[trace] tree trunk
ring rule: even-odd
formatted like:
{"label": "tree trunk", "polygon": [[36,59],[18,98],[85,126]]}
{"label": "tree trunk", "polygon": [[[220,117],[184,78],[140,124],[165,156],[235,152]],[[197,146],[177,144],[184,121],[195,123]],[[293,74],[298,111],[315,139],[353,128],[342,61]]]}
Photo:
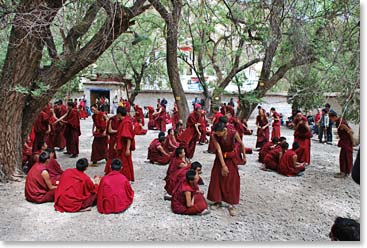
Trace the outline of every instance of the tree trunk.
{"label": "tree trunk", "polygon": [[166,49],[167,51],[167,69],[169,78],[176,104],[178,105],[180,119],[182,119],[185,123],[189,114],[189,110],[186,97],[181,83],[178,69],[177,54],[177,43],[178,27],[176,23],[172,21],[168,24],[167,29],[167,37],[166,41],[167,45]]}
{"label": "tree trunk", "polygon": [[250,117],[255,108],[256,108],[257,104],[246,102],[248,103],[243,103],[241,102],[240,112],[239,117],[242,121],[243,118],[246,118],[248,120]]}

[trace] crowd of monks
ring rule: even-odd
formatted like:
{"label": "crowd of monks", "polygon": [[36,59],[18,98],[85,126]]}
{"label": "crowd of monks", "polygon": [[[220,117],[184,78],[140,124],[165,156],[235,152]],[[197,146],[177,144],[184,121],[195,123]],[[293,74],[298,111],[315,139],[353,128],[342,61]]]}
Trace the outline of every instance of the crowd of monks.
{"label": "crowd of monks", "polygon": [[[147,153],[148,163],[163,165],[168,165],[165,180],[166,184],[164,188],[167,193],[164,198],[171,201],[172,212],[179,214],[205,214],[210,213],[206,199],[212,202],[210,209],[214,210],[226,206],[231,217],[236,215],[235,206],[240,202],[240,178],[237,167],[246,164],[246,154],[250,154],[254,151],[243,143],[243,135],[252,135],[253,131],[248,128],[247,119],[239,119],[235,114],[233,106],[224,104],[213,108],[213,115],[208,119],[202,105],[198,103],[193,104],[193,110],[189,115],[184,129],[183,121],[179,119],[178,108],[174,105],[171,119],[166,109],[167,101],[158,99],[157,107],[145,106],[148,116],[147,131],[144,127],[144,111],[139,105],[133,105],[134,115],[130,114],[131,106],[127,101],[118,107],[115,115],[110,117],[95,105],[91,106],[93,125],[92,131],[93,139],[91,151],[90,165],[85,157],[76,161],[76,168],[63,171],[56,160],[55,148],[66,151],[73,159],[79,155],[80,118],[83,107],[77,107],[74,102],[68,102],[67,107],[60,101],[55,102],[54,106],[48,104],[37,117],[32,131],[24,145],[23,162],[28,171],[25,189],[26,200],[37,203],[53,202],[56,210],[62,212],[73,212],[90,210],[90,207],[96,204],[99,212],[105,214],[122,212],[132,204],[134,193],[129,182],[135,182],[132,154],[135,149],[135,135],[144,135],[150,130],[159,130],[158,136],[150,143]],[[280,133],[280,114],[272,107],[269,116],[260,105],[256,119],[257,131],[256,147],[259,152],[259,161],[264,164],[263,170],[272,170],[286,176],[301,176],[310,162],[310,141],[312,134],[306,117],[299,111],[294,117],[294,141],[291,147]],[[340,175],[345,176],[351,173],[352,166],[353,136],[349,125],[332,110],[328,115],[336,124],[339,136],[340,156]],[[198,162],[191,162],[197,145],[208,145],[207,152],[215,154],[207,195],[199,189],[199,185],[204,183],[200,176],[202,165]],[[96,177],[92,180],[85,172],[89,166],[96,167],[101,159],[106,161],[104,177]],[[172,127],[166,131],[166,123],[172,123]],[[272,124],[271,137],[269,131]]]}

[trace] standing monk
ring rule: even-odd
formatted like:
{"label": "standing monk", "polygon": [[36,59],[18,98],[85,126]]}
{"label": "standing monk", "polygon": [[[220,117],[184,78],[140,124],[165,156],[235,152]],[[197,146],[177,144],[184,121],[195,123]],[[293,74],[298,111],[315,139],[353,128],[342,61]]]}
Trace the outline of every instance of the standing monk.
{"label": "standing monk", "polygon": [[144,116],[142,108],[138,105],[134,105],[135,115],[134,117],[136,122],[140,117],[142,125],[144,126]]}
{"label": "standing monk", "polygon": [[64,171],[60,179],[59,185],[55,193],[55,200],[54,207],[56,211],[63,212],[71,212],[86,211],[90,210],[90,207],[95,204],[97,195],[99,179],[97,177],[97,181],[95,184],[85,172],[88,167],[88,160],[85,158],[83,158],[78,160],[76,164],[76,168],[70,168]]}
{"label": "standing monk", "polygon": [[334,177],[338,178],[342,178],[346,177],[351,173],[353,162],[353,152],[354,138],[352,129],[348,125],[346,121],[338,116],[336,112],[332,110],[329,113],[329,117],[332,122],[335,122],[337,128],[337,132],[339,137],[338,147],[341,148],[339,157],[340,173],[337,173]]}
{"label": "standing monk", "polygon": [[57,187],[52,185],[48,171],[46,166],[50,157],[48,152],[42,152],[39,157],[39,161],[35,164],[33,166],[28,173],[26,178],[25,187],[25,194],[26,200],[35,203],[53,202],[54,198],[55,190]]}
{"label": "standing monk", "polygon": [[50,119],[49,112],[49,105],[46,105],[45,107],[40,113],[35,121],[33,126],[34,126],[35,137],[33,145],[33,152],[34,152],[36,148],[38,143],[45,140],[45,135],[51,132],[51,128],[49,124],[49,117]]}
{"label": "standing monk", "polygon": [[[216,157],[212,169],[207,198],[215,204],[211,207],[214,209],[221,207],[221,202],[223,201],[229,204],[228,210],[231,216],[235,216],[235,209],[233,205],[239,203],[240,193],[240,177],[238,171],[238,167],[239,163],[246,164],[246,154],[245,147],[237,132],[235,130],[227,128],[225,123],[219,122],[214,127],[214,133],[212,136],[216,151]],[[241,147],[242,158],[241,162],[237,160],[237,153],[235,150],[235,143],[239,143]]]}
{"label": "standing monk", "polygon": [[312,135],[310,127],[309,129],[307,118],[300,112],[297,112],[294,122],[295,126],[294,137],[294,142],[296,142],[299,144],[299,148],[296,150],[298,162],[304,162],[308,164],[310,164],[311,139]]}
{"label": "standing monk", "polygon": [[91,159],[92,163],[91,165],[92,167],[96,167],[99,160],[105,159],[107,160],[108,155],[107,138],[108,138],[106,133],[107,125],[107,120],[108,118],[104,112],[100,111],[98,111],[98,109],[96,105],[92,105],[91,110],[93,113],[92,117],[93,121],[93,124],[92,133],[94,137],[92,147]]}
{"label": "standing monk", "polygon": [[107,126],[107,132],[109,136],[108,155],[108,159],[111,160],[117,158],[118,156],[116,149],[117,139],[117,135],[118,129],[122,119],[122,117],[121,113],[117,113],[117,108],[116,110],[116,115],[108,119]]}
{"label": "standing monk", "polygon": [[[58,147],[60,152],[61,151],[65,148],[66,144],[66,141],[64,135],[65,125],[61,124],[63,123],[57,122],[59,123],[54,123],[55,130],[55,134],[53,144],[54,142],[54,147]],[[63,104],[62,100],[60,100],[55,104],[54,109],[54,111],[56,118],[60,118],[67,113],[67,107]]]}
{"label": "standing monk", "polygon": [[186,129],[178,136],[177,140],[180,144],[181,146],[185,148],[185,151],[188,158],[191,159],[194,155],[196,144],[200,137],[201,136],[200,125],[201,105],[199,104],[195,104],[195,106],[194,110],[188,117],[186,125]]}
{"label": "standing monk", "polygon": [[81,135],[80,126],[80,120],[79,115],[77,110],[74,106],[73,102],[68,102],[68,111],[65,115],[58,119],[55,123],[59,122],[60,121],[66,125],[65,132],[64,130],[64,134],[66,141],[66,145],[67,151],[63,154],[71,154],[71,158],[75,158],[78,156],[79,152],[79,136]]}
{"label": "standing monk", "polygon": [[259,108],[258,116],[256,117],[257,133],[257,137],[256,148],[260,148],[261,149],[263,145],[269,141],[269,122],[264,109],[263,108]]}
{"label": "standing monk", "polygon": [[180,119],[179,117],[179,113],[177,104],[175,102],[174,107],[172,111],[173,115],[172,113],[172,127],[174,131],[176,126],[176,125]]}
{"label": "standing monk", "polygon": [[271,139],[275,138],[273,137],[280,138],[281,134],[280,133],[280,114],[277,112],[276,111],[274,107],[272,107],[270,111],[272,116],[273,121],[272,126],[272,132]]}
{"label": "standing monk", "polygon": [[165,104],[161,103],[159,106],[158,111],[153,115],[156,115],[155,121],[156,127],[159,130],[163,132],[167,131],[166,130],[166,108]]}
{"label": "standing monk", "polygon": [[132,154],[131,152],[135,150],[135,144],[133,126],[131,117],[127,113],[126,108],[122,107],[118,107],[117,112],[119,114],[123,117],[118,130],[117,137],[117,149],[118,153],[123,165],[121,173],[126,176],[129,181],[134,181],[134,172],[132,158]]}
{"label": "standing monk", "polygon": [[148,110],[148,119],[149,117],[148,126],[148,130],[153,130],[157,129],[155,127],[154,113],[154,107],[150,106],[146,106],[143,108]]}

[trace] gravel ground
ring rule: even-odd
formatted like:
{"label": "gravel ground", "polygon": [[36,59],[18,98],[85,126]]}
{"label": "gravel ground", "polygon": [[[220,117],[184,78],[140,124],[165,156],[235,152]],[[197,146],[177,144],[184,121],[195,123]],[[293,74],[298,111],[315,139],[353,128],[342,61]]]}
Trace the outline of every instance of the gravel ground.
{"label": "gravel ground", "polygon": [[[359,220],[360,216],[360,187],[351,178],[343,179],[334,179],[333,174],[339,171],[338,166],[339,148],[333,145],[324,145],[312,140],[311,163],[302,177],[285,177],[273,172],[260,171],[261,164],[257,160],[257,152],[247,156],[247,165],[240,167],[241,185],[241,194],[240,203],[237,207],[237,216],[230,217],[226,208],[218,209],[205,216],[186,216],[173,214],[170,208],[170,202],[163,200],[164,190],[164,178],[167,166],[152,165],[145,163],[148,147],[151,140],[157,136],[158,131],[149,131],[147,136],[136,136],[137,149],[133,153],[133,158],[136,182],[132,186],[135,192],[134,202],[128,210],[121,214],[105,215],[99,214],[95,206],[90,212],[76,213],[60,213],[55,211],[52,202],[38,205],[27,202],[24,197],[24,181],[0,184],[0,217],[1,221],[0,240],[9,241],[186,241],[298,241],[327,241],[330,228],[336,216],[348,217]],[[206,146],[197,146],[193,161],[200,161],[203,165],[203,178],[206,184],[200,188],[207,192],[214,155],[204,153]],[[89,118],[81,121],[82,135],[80,139],[80,151],[79,158],[85,157],[89,159],[92,140],[91,132],[92,122]],[[58,153],[58,160],[64,169],[74,167],[77,159],[71,159],[62,153]],[[104,162],[95,168],[88,168],[87,172],[90,176],[103,175]],[[247,147],[254,147],[257,136],[245,136],[244,142]],[[293,141],[293,131],[282,127],[282,135],[287,137],[289,142]],[[250,126],[254,127],[254,120],[249,120]]]}

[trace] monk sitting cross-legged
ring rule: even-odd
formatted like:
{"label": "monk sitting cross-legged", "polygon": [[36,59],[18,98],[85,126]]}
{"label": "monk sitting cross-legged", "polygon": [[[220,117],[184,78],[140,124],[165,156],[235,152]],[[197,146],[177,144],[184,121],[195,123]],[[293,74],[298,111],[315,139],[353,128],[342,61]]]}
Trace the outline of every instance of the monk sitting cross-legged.
{"label": "monk sitting cross-legged", "polygon": [[134,124],[134,131],[135,135],[144,135],[146,134],[148,130],[144,129],[142,122],[142,119],[138,118],[137,118],[135,123]]}
{"label": "monk sitting cross-legged", "polygon": [[305,170],[305,165],[306,164],[297,162],[297,155],[295,151],[299,148],[299,144],[296,142],[294,142],[291,150],[287,150],[288,148],[288,143],[286,143],[282,144],[282,146],[283,154],[278,168],[278,172],[286,176],[293,176],[300,175],[300,171],[301,172]]}
{"label": "monk sitting cross-legged", "polygon": [[152,163],[156,163],[161,165],[165,165],[168,164],[171,158],[171,154],[165,151],[163,147],[166,140],[165,134],[164,132],[160,132],[158,136],[158,138],[154,139],[150,144],[148,150],[148,160]]}
{"label": "monk sitting cross-legged", "polygon": [[207,203],[203,195],[203,192],[199,190],[199,188],[197,184],[199,180],[199,174],[193,170],[186,171],[186,180],[183,180],[174,190],[171,203],[171,207],[173,212],[177,214],[181,214],[192,215],[199,214],[201,215],[210,213]]}
{"label": "monk sitting cross-legged", "polygon": [[27,201],[37,203],[52,202],[54,199],[54,197],[56,186],[53,186],[51,181],[46,167],[49,160],[50,156],[48,152],[42,152],[39,156],[39,161],[35,163],[28,173],[26,178],[25,187],[25,196]]}
{"label": "monk sitting cross-legged", "polygon": [[47,148],[46,150],[50,155],[50,159],[46,167],[48,171],[50,178],[51,181],[53,185],[57,185],[58,184],[62,174],[63,174],[64,171],[62,169],[60,165],[55,158],[55,152],[54,148]]}
{"label": "monk sitting cross-legged", "polygon": [[97,178],[95,185],[89,176],[84,173],[88,167],[88,160],[84,158],[78,160],[76,164],[76,168],[72,168],[65,170],[60,180],[59,185],[56,191],[55,196],[55,202],[54,206],[56,211],[63,212],[72,212],[85,211],[90,210],[90,207],[95,204],[97,195],[99,179]]}
{"label": "monk sitting cross-legged", "polygon": [[121,160],[117,159],[114,159],[111,164],[112,171],[107,175],[102,178],[98,188],[97,207],[99,212],[104,214],[117,213],[124,211],[132,204],[134,196],[134,192],[132,188],[128,179],[123,175],[120,172],[122,165]]}

